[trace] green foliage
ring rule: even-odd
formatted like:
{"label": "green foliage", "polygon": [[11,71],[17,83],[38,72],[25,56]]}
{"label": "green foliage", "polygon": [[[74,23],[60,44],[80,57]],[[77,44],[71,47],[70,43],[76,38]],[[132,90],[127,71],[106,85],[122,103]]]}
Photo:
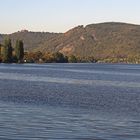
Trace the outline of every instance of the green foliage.
{"label": "green foliage", "polygon": [[54,53],[53,56],[54,62],[59,63],[63,63],[67,62],[67,61],[62,53],[58,52]]}
{"label": "green foliage", "polygon": [[52,63],[54,61],[53,54],[48,52],[45,52],[43,55],[42,60],[46,63]]}
{"label": "green foliage", "polygon": [[19,63],[23,61],[24,53],[23,41],[19,40],[16,41],[15,51],[15,55]]}
{"label": "green foliage", "polygon": [[43,57],[43,53],[39,51],[37,52],[26,52],[24,55],[24,60],[28,63],[36,63],[34,62],[39,63],[42,61]]}
{"label": "green foliage", "polygon": [[63,55],[63,54],[59,52],[54,53],[44,52],[46,53],[38,52],[26,52],[24,57],[24,61],[25,59],[27,63],[67,63],[68,61],[68,57]]}
{"label": "green foliage", "polygon": [[0,43],[0,64],[2,61],[2,45]]}
{"label": "green foliage", "polygon": [[2,54],[1,55],[2,51],[2,45],[0,43],[0,58]]}
{"label": "green foliage", "polygon": [[11,39],[7,38],[8,39],[5,39],[4,43],[3,52],[2,56],[3,62],[8,63],[12,62],[12,48]]}
{"label": "green foliage", "polygon": [[72,55],[68,57],[68,62],[71,63],[77,63],[77,58],[73,55]]}
{"label": "green foliage", "polygon": [[4,63],[12,63],[21,62],[23,60],[24,56],[24,51],[23,42],[21,40],[17,40],[14,50],[12,47],[11,39],[7,38],[4,40],[4,45],[0,45],[0,62],[2,61]]}

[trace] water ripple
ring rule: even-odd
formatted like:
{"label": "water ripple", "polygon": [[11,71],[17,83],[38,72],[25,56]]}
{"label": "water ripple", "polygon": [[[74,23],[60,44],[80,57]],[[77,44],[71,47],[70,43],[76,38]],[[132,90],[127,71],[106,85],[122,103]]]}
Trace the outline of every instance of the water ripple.
{"label": "water ripple", "polygon": [[46,77],[33,75],[29,74],[25,74],[11,73],[4,73],[0,72],[0,79],[7,80],[13,80],[24,81],[41,82],[60,83],[58,84],[71,84],[84,85],[99,86],[97,85],[102,86],[106,86],[123,87],[140,88],[140,83],[136,82],[132,82],[120,81],[116,81],[100,80],[88,80],[82,79],[78,80],[80,79],[64,78],[60,78]]}

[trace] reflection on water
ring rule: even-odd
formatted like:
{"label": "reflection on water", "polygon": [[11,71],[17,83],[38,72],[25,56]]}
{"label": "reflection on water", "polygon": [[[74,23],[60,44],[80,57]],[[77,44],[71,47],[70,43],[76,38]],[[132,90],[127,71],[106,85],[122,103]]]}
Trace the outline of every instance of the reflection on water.
{"label": "reflection on water", "polygon": [[74,140],[127,140],[140,140],[140,75],[140,65],[127,65],[81,64],[60,64],[38,65],[34,64],[28,65],[4,65],[4,64],[0,66],[0,139],[5,140],[11,139],[16,140],[53,140],[60,139],[65,140],[69,139]]}

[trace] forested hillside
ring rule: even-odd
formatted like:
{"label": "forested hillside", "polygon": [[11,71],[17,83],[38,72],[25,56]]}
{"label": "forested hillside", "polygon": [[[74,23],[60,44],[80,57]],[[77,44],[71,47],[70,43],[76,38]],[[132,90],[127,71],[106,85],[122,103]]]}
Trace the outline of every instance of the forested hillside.
{"label": "forested hillside", "polygon": [[[92,25],[82,26],[82,25],[74,28],[70,30],[65,33],[49,33],[29,32],[27,31],[14,33],[9,35],[12,40],[15,41],[16,39],[20,39],[24,41],[25,45],[25,49],[31,51],[53,52],[60,52],[64,54],[65,55],[72,55],[72,54],[79,57],[93,57],[97,59],[116,59],[120,58],[125,59],[129,59],[140,58],[140,26],[131,24],[121,23],[109,22],[111,23],[90,24]],[[3,39],[5,35],[1,35],[0,38]]]}

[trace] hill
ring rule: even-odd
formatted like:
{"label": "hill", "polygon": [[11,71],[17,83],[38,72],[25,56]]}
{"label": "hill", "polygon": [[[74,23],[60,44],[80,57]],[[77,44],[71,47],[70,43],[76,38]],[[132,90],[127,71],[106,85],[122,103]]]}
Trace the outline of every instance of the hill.
{"label": "hill", "polygon": [[50,39],[45,42],[43,42],[37,50],[50,51],[59,51],[65,54],[73,54],[84,57],[93,56],[96,58],[100,58],[121,57],[126,57],[132,55],[139,55],[140,53],[140,26],[136,25],[121,23],[102,23],[100,24],[95,24],[87,25],[86,27],[82,26],[77,26],[79,27],[74,28],[63,34]]}
{"label": "hill", "polygon": [[55,37],[59,34],[55,33],[43,32],[33,32],[26,30],[21,30],[23,31],[19,31],[11,34],[1,34],[0,37],[0,43],[2,43],[4,39],[4,38],[8,37],[11,38],[13,44],[15,44],[15,43],[17,39],[22,40],[23,40],[24,44],[26,50],[30,50],[31,51],[38,47],[39,47],[40,44],[45,41],[53,37]]}
{"label": "hill", "polygon": [[[18,38],[22,39],[25,43],[25,46],[27,50],[34,51],[40,51],[57,52],[57,51],[61,52],[66,55],[70,55],[73,54],[77,56],[84,57],[94,56],[94,58],[99,59],[118,58],[139,57],[140,59],[140,26],[131,24],[112,22],[108,22],[110,23],[91,24],[84,27],[82,25],[74,28],[70,30],[65,33],[56,34],[54,33],[48,33],[26,32],[19,32],[9,35],[14,41]],[[2,37],[6,35],[1,35],[0,38],[4,38]]]}

